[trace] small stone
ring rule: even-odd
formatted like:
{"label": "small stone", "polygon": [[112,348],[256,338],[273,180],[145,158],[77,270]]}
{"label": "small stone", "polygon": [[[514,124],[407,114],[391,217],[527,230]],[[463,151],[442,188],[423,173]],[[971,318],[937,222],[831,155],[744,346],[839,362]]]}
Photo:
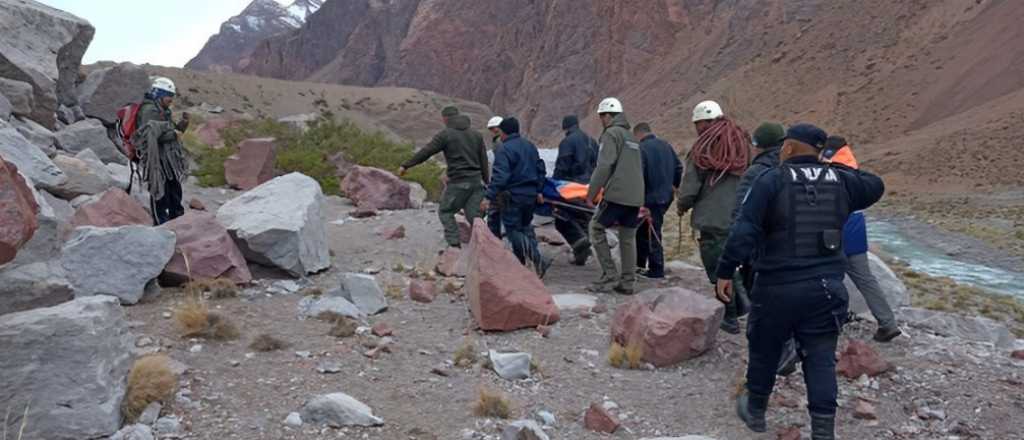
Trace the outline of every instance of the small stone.
{"label": "small stone", "polygon": [[379,337],[385,337],[393,335],[393,329],[386,323],[380,323],[374,324],[371,330],[372,334]]}
{"label": "small stone", "polygon": [[352,217],[358,219],[362,219],[374,217],[378,215],[378,213],[376,210],[367,208],[359,208],[354,211],[351,214]]}
{"label": "small stone", "polygon": [[158,419],[154,426],[154,429],[160,438],[171,437],[176,437],[180,434],[181,430],[180,422],[178,418],[174,416],[167,416]]}
{"label": "small stone", "polygon": [[532,356],[528,353],[501,353],[491,350],[489,356],[492,368],[499,376],[507,380],[517,380],[526,379],[531,376],[531,368]]}
{"label": "small stone", "polygon": [[344,393],[333,393],[314,397],[304,404],[300,414],[304,422],[339,428],[347,426],[378,426],[384,423],[382,419],[374,415],[372,409],[363,403]]}
{"label": "small stone", "polygon": [[189,206],[191,210],[205,211],[206,209],[205,204],[204,206],[203,202],[196,198],[192,198],[189,202]]}
{"label": "small stone", "polygon": [[596,304],[591,310],[591,312],[597,314],[601,314],[605,313],[609,310],[608,309],[607,305],[603,304]]}
{"label": "small stone", "polygon": [[538,423],[532,420],[520,420],[511,423],[505,427],[502,433],[502,440],[549,440],[549,438]]}
{"label": "small stone", "polygon": [[610,433],[614,433],[620,427],[620,423],[618,419],[607,411],[601,404],[595,403],[587,409],[584,419],[584,427],[589,430],[597,432]]}
{"label": "small stone", "polygon": [[229,359],[228,364],[233,367],[237,367],[241,365],[241,362],[237,360],[230,360]]}
{"label": "small stone", "polygon": [[322,374],[333,374],[340,373],[342,369],[340,363],[336,362],[329,361],[325,361],[318,364],[317,371]]}
{"label": "small stone", "polygon": [[288,426],[297,427],[302,426],[303,422],[300,414],[296,412],[291,412],[286,418],[283,423]]}
{"label": "small stone", "polygon": [[297,357],[307,359],[312,357],[312,356],[311,352],[307,351],[298,351],[294,353]]}
{"label": "small stone", "polygon": [[158,402],[152,402],[147,406],[143,412],[136,421],[136,423],[146,425],[153,425],[158,419],[160,413],[162,409],[162,405]]}
{"label": "small stone", "polygon": [[1024,360],[1024,349],[1019,349],[1021,350],[1016,350],[1011,353],[1011,358],[1019,360]]}
{"label": "small stone", "polygon": [[836,369],[837,373],[842,375],[850,379],[856,379],[863,375],[873,377],[891,370],[893,366],[886,361],[870,346],[862,341],[852,340],[840,356]]}
{"label": "small stone", "polygon": [[878,420],[876,408],[870,403],[864,400],[859,400],[856,405],[854,411],[854,417],[858,419],[865,420]]}
{"label": "small stone", "polygon": [[553,426],[557,424],[557,420],[554,414],[549,411],[545,410],[539,410],[536,414],[537,420],[541,422],[545,426]]}
{"label": "small stone", "polygon": [[200,344],[195,344],[197,345],[194,345],[189,349],[190,353],[198,353],[202,352],[203,348],[204,347]]}
{"label": "small stone", "polygon": [[603,401],[602,406],[605,410],[610,411],[614,410],[619,409],[619,405],[616,402],[612,401]]}
{"label": "small stone", "polygon": [[378,230],[377,232],[380,237],[386,240],[398,240],[406,238],[406,230],[404,225],[400,225],[396,227],[385,227]]}
{"label": "small stone", "polygon": [[140,348],[144,347],[147,347],[153,345],[154,343],[153,339],[147,336],[144,336],[139,338],[136,342],[135,346]]}
{"label": "small stone", "polygon": [[417,279],[414,279],[410,281],[408,290],[410,299],[417,302],[424,303],[430,303],[435,300],[437,293],[436,285],[433,281]]}
{"label": "small stone", "polygon": [[170,312],[164,312],[163,311],[162,316],[164,319],[171,319],[172,317],[172,313]]}
{"label": "small stone", "polygon": [[946,420],[946,415],[945,411],[932,409],[926,406],[919,408],[916,412],[917,416],[922,420]]}

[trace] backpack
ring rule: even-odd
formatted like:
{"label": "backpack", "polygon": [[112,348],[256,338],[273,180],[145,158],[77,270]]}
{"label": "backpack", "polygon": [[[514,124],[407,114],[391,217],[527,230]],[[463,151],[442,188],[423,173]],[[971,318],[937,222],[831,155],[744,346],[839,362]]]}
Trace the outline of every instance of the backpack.
{"label": "backpack", "polygon": [[121,145],[125,154],[129,160],[129,182],[126,192],[130,194],[136,177],[142,183],[142,177],[138,165],[139,159],[138,150],[132,140],[133,136],[137,129],[137,117],[141,104],[139,103],[133,103],[120,108],[116,113],[117,119],[115,123],[115,128]]}

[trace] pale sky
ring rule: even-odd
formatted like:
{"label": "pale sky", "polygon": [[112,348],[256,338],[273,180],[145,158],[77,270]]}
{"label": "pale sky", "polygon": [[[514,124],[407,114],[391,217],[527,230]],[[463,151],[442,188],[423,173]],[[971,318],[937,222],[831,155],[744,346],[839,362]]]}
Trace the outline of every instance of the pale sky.
{"label": "pale sky", "polygon": [[[138,64],[148,63],[157,65],[181,67],[199,52],[210,36],[218,32],[221,24],[229,18],[241,12],[252,0],[36,0],[53,7],[64,10],[87,20],[96,28],[96,34],[84,57],[83,62],[89,64],[99,61],[128,61]],[[278,0],[282,4],[291,3],[286,0]]]}

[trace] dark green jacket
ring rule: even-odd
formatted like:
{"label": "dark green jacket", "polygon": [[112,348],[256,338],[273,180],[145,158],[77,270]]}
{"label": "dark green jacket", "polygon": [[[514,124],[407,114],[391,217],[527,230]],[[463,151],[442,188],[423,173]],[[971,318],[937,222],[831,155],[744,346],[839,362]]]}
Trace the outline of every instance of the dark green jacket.
{"label": "dark green jacket", "polygon": [[603,188],[604,192],[603,200],[630,207],[643,207],[645,198],[645,191],[641,149],[631,134],[630,125],[625,114],[617,114],[613,120],[612,125],[606,128],[599,139],[600,151],[598,155],[597,165],[590,179],[588,198],[593,200]]}
{"label": "dark green jacket", "polygon": [[[148,98],[143,100],[139,108],[137,115],[136,128],[140,129],[153,120],[170,122],[175,125],[172,118],[172,113],[170,109],[161,109],[159,105],[154,101]],[[159,134],[159,143],[164,144],[176,141],[178,139],[174,129],[169,129]],[[183,132],[187,129],[188,123],[183,120],[176,124],[177,130]]]}
{"label": "dark green jacket", "polygon": [[691,226],[696,230],[727,233],[731,226],[733,218],[733,211],[736,206],[737,192],[741,178],[728,172],[713,185],[710,184],[710,178],[717,177],[718,171],[701,170],[696,167],[691,159],[687,158],[682,183],[677,194],[677,210],[681,216],[692,208]]}
{"label": "dark green jacket", "polygon": [[477,132],[471,129],[470,119],[464,115],[456,115],[448,119],[447,127],[439,133],[424,147],[420,150],[409,160],[401,165],[405,168],[411,168],[424,162],[439,152],[443,152],[447,166],[447,175],[451,183],[468,182],[488,182],[490,178],[490,168],[487,158],[487,151],[482,136]]}

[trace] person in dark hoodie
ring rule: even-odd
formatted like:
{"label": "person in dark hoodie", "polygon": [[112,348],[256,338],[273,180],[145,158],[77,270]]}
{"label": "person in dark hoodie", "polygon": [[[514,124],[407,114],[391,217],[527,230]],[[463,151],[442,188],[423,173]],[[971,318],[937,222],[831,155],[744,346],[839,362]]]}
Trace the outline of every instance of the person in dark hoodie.
{"label": "person in dark hoodie", "polygon": [[[496,155],[500,150],[502,145],[500,125],[503,120],[502,116],[494,116],[487,122],[487,127],[492,136],[492,154]],[[486,210],[487,222],[489,228],[495,236],[499,239],[503,237],[502,230],[501,216],[496,205],[492,205]],[[492,174],[493,176],[493,167]]]}
{"label": "person in dark hoodie", "polygon": [[884,182],[875,175],[841,165],[826,166],[818,161],[828,137],[824,130],[809,124],[798,124],[789,128],[780,155],[781,164],[757,177],[744,197],[738,218],[733,224],[716,271],[718,299],[727,303],[733,300],[735,270],[756,252],[755,267],[757,275],[751,297],[753,304],[747,330],[749,358],[744,390],[736,399],[737,416],[754,432],[767,432],[765,415],[776,378],[777,365],[787,339],[796,338],[804,354],[803,368],[813,440],[833,440],[838,393],[835,356],[840,332],[847,316],[849,297],[842,280],[847,270],[841,235],[850,213],[865,209],[878,201],[884,193]]}
{"label": "person in dark hoodie", "polygon": [[450,106],[442,109],[442,119],[446,127],[426,145],[400,167],[399,175],[404,176],[408,169],[424,162],[438,153],[443,153],[447,164],[447,184],[438,209],[439,218],[444,228],[445,240],[450,247],[459,248],[461,244],[458,225],[455,218],[456,213],[463,211],[467,220],[472,223],[476,218],[480,218],[481,206],[484,195],[484,184],[490,180],[490,169],[488,165],[487,152],[482,136],[471,128],[471,122],[468,116],[462,115],[456,107]]}
{"label": "person in dark hoodie", "polygon": [[[574,114],[563,117],[562,127],[566,135],[559,145],[553,178],[577,183],[588,184],[596,163],[598,150],[596,141],[580,129],[578,119]],[[591,254],[591,245],[587,235],[587,226],[590,220],[589,215],[580,211],[569,209],[556,209],[555,218],[555,228],[565,239],[570,246],[574,255],[572,263],[579,266],[585,265]]]}
{"label": "person in dark hoodie", "polygon": [[673,147],[668,143],[653,134],[649,123],[640,123],[633,128],[634,138],[639,139],[644,171],[645,202],[644,207],[645,223],[637,230],[637,266],[640,270],[640,275],[650,279],[664,279],[664,255],[662,243],[662,228],[665,215],[674,199],[674,193],[681,183],[683,167]]}
{"label": "person in dark hoodie", "polygon": [[143,179],[151,196],[150,208],[155,224],[160,225],[178,217],[184,215],[182,183],[188,172],[188,167],[183,148],[177,132],[187,131],[190,119],[188,113],[183,113],[181,121],[173,122],[171,106],[176,95],[176,87],[170,79],[156,76],[153,81],[150,91],[146,93],[136,116],[136,131],[133,137],[133,144],[139,147],[139,161]]}
{"label": "person in dark hoodie", "polygon": [[521,263],[525,265],[532,264],[539,277],[543,278],[551,262],[540,253],[532,222],[537,205],[543,201],[541,195],[546,177],[546,168],[535,145],[519,135],[519,123],[515,117],[504,118],[500,125],[502,136],[502,147],[495,155],[493,176],[485,194],[489,204],[497,204],[508,241],[512,244],[513,251]]}

